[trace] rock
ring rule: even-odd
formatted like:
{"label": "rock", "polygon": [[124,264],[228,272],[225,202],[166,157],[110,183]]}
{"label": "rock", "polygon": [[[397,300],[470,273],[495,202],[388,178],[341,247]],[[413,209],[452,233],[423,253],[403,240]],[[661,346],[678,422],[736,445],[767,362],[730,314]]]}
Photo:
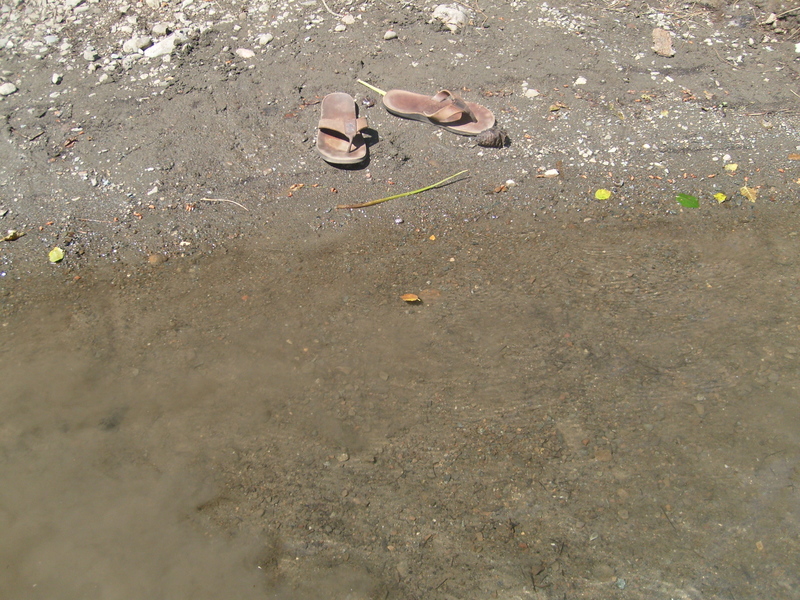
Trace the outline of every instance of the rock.
{"label": "rock", "polygon": [[259,45],[264,46],[269,44],[273,41],[274,37],[271,33],[261,34],[257,39],[257,41]]}
{"label": "rock", "polygon": [[65,0],[67,1],[63,4],[69,9],[74,9],[81,5],[86,0]]}
{"label": "rock", "polygon": [[353,25],[356,21],[355,17],[349,14],[342,16],[342,23],[346,25]]}
{"label": "rock", "polygon": [[122,48],[124,53],[129,54],[148,48],[153,45],[152,39],[148,36],[135,36],[124,42]]}
{"label": "rock", "polygon": [[85,60],[89,62],[93,62],[99,59],[99,55],[97,51],[91,49],[83,52],[83,55],[82,55]]}
{"label": "rock", "polygon": [[335,26],[334,29],[335,32],[342,32],[346,31],[347,27],[345,24],[340,23]]}
{"label": "rock", "polygon": [[151,33],[155,36],[160,37],[167,35],[173,31],[170,25],[166,23],[161,22],[153,25],[151,29]]}
{"label": "rock", "polygon": [[674,56],[675,52],[672,46],[672,37],[669,31],[659,28],[655,28],[652,32],[653,43],[652,50],[655,51],[659,56],[670,57]]}
{"label": "rock", "polygon": [[395,39],[399,36],[398,35],[395,31],[391,30],[389,30],[385,32],[384,36],[384,40],[390,40]]}
{"label": "rock", "polygon": [[546,170],[543,174],[543,177],[548,178],[556,177],[560,174],[558,170],[553,168],[554,169],[550,169]]}
{"label": "rock", "polygon": [[458,4],[448,4],[446,5],[439,5],[434,8],[432,22],[439,21],[448,29],[454,33],[468,24],[471,18],[468,9]]}
{"label": "rock", "polygon": [[144,55],[149,58],[154,58],[169,55],[181,44],[186,41],[186,37],[177,31],[144,50]]}
{"label": "rock", "polygon": [[245,48],[239,48],[235,50],[235,54],[239,57],[245,59],[249,59],[255,57],[255,51]]}
{"label": "rock", "polygon": [[535,89],[526,89],[524,92],[524,96],[528,98],[532,98],[537,97],[541,95],[539,91]]}
{"label": "rock", "polygon": [[155,266],[160,265],[167,261],[167,258],[164,254],[152,254],[148,256],[148,263]]}
{"label": "rock", "polygon": [[574,81],[573,85],[577,86],[580,85],[584,85],[587,83],[587,79],[583,76],[580,76]]}
{"label": "rock", "polygon": [[63,75],[59,73],[53,73],[51,77],[51,80],[52,84],[56,85],[60,85],[62,83],[63,79]]}
{"label": "rock", "polygon": [[0,96],[7,96],[14,93],[19,90],[12,82],[7,82],[0,85]]}

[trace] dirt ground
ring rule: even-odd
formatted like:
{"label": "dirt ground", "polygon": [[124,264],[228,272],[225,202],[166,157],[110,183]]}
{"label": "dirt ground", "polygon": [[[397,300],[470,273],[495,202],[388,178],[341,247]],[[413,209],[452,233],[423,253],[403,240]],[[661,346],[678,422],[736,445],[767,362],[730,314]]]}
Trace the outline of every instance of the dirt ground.
{"label": "dirt ground", "polygon": [[[789,3],[500,2],[463,5],[469,22],[454,32],[432,18],[435,2],[81,2],[4,3],[0,15],[0,202],[0,390],[0,596],[6,598],[541,599],[790,599],[800,597],[800,413],[798,406],[800,303],[800,9]],[[501,149],[387,113],[360,79],[378,87],[431,93],[447,88],[492,109],[511,142]],[[325,164],[314,148],[321,98],[334,90],[352,94],[370,125],[369,161],[348,169]],[[354,211],[335,208],[420,188],[463,170],[468,172],[438,189]],[[652,49],[654,28],[669,30],[675,56],[661,56]],[[175,44],[159,57],[150,49],[167,40]],[[47,258],[56,246],[65,253],[57,264]]]}

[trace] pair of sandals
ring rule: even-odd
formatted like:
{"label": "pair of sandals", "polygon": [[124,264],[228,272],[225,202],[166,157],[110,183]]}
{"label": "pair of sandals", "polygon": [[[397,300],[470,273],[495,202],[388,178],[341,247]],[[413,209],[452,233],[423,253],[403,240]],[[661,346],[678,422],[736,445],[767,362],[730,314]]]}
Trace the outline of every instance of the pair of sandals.
{"label": "pair of sandals", "polygon": [[[383,104],[389,112],[401,117],[430,123],[460,135],[474,136],[492,127],[496,121],[493,113],[484,106],[466,101],[444,89],[432,97],[401,90],[390,90],[383,97]],[[368,127],[366,117],[360,117],[354,100],[349,94],[337,92],[325,96],[321,104],[321,116],[318,126],[316,146],[323,159],[331,164],[348,165],[357,164],[367,157],[367,144],[361,132]]]}

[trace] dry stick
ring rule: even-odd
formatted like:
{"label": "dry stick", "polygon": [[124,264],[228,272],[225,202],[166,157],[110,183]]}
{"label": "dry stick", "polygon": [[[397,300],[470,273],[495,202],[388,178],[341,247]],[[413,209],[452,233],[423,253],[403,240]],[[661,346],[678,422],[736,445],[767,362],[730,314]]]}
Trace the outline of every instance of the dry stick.
{"label": "dry stick", "polygon": [[431,185],[412,191],[406,192],[388,197],[359,204],[343,205],[338,205],[336,209],[357,209],[371,206],[391,200],[416,194],[441,186],[448,181],[465,173],[469,170],[463,170],[459,172]]}
{"label": "dry stick", "polygon": [[337,13],[330,9],[328,5],[325,0],[322,0],[322,2],[328,12],[333,15],[339,18],[343,18],[344,15]]}
{"label": "dry stick", "polygon": [[793,8],[776,15],[776,19],[780,18],[786,15],[796,11],[800,11],[800,6]]}
{"label": "dry stick", "polygon": [[201,198],[200,201],[213,202],[225,202],[233,204],[238,206],[242,208],[247,211],[249,211],[249,209],[245,206],[235,201],[227,199],[219,199],[205,198]]}
{"label": "dry stick", "polygon": [[360,79],[357,80],[357,81],[375,92],[380,94],[381,96],[385,96],[386,92]]}

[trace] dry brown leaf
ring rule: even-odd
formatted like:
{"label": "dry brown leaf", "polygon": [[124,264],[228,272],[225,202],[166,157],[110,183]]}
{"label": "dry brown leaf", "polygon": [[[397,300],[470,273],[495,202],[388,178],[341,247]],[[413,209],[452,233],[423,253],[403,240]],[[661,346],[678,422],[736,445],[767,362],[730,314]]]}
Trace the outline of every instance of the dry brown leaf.
{"label": "dry brown leaf", "polygon": [[756,202],[758,194],[758,189],[745,186],[740,188],[740,193],[751,202]]}
{"label": "dry brown leaf", "polygon": [[421,299],[415,294],[411,293],[407,293],[402,295],[401,296],[401,300],[402,300],[409,303],[421,302]]}
{"label": "dry brown leaf", "polygon": [[800,161],[800,153],[790,153],[788,156],[788,160],[796,161]]}

